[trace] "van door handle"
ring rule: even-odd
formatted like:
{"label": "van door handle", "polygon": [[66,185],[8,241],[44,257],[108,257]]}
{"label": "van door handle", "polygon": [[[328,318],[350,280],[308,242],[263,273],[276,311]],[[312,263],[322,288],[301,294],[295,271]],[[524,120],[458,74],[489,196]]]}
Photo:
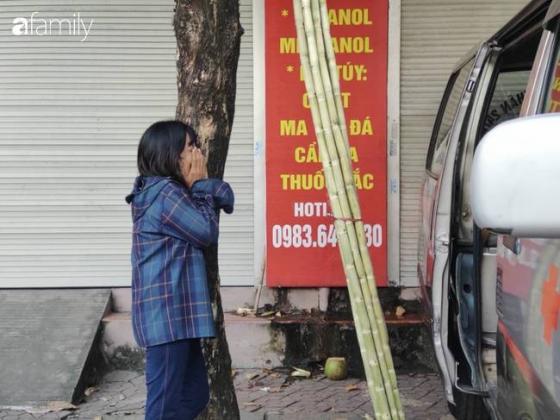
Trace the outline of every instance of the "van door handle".
{"label": "van door handle", "polygon": [[449,238],[446,236],[439,236],[441,237],[437,237],[435,242],[436,248],[442,248],[447,249],[449,245]]}

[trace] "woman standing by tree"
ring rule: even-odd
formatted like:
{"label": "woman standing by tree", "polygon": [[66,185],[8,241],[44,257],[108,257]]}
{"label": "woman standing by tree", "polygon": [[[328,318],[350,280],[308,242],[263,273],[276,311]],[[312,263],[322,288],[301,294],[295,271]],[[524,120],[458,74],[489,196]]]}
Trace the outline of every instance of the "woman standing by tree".
{"label": "woman standing by tree", "polygon": [[190,126],[178,121],[160,121],[150,126],[140,140],[137,159],[139,175],[135,180],[133,191],[125,199],[132,205],[133,239],[131,256],[132,268],[132,319],[134,336],[139,346],[146,348],[146,384],[147,388],[146,419],[193,419],[206,407],[209,397],[208,377],[200,345],[200,337],[214,337],[216,333],[208,288],[203,249],[218,241],[218,213],[221,208],[227,213],[233,212],[234,196],[230,186],[221,180],[207,178],[206,160],[200,149],[195,131]]}

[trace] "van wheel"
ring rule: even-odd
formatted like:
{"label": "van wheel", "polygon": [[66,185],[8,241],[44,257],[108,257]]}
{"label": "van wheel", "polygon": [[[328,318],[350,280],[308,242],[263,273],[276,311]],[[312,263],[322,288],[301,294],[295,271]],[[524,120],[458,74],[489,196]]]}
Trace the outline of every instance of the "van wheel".
{"label": "van wheel", "polygon": [[464,393],[454,388],[453,389],[455,404],[448,403],[449,409],[452,415],[458,420],[489,420],[490,418],[484,403],[483,397],[476,395]]}

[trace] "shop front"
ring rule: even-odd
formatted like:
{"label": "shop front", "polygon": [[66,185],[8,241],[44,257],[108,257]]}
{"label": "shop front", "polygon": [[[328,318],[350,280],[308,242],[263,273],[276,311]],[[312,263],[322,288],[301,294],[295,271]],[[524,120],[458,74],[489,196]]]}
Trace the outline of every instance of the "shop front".
{"label": "shop front", "polygon": [[[174,118],[176,102],[176,46],[172,24],[174,0],[123,0],[116,3],[99,0],[40,2],[29,0],[1,1],[0,17],[0,288],[39,287],[125,287],[130,285],[131,216],[124,199],[136,174],[136,147],[143,130],[155,120]],[[497,29],[527,2],[500,0],[490,3],[479,0],[443,1],[399,0],[328,0],[329,14],[340,77],[355,180],[361,204],[367,242],[379,286],[416,287],[416,252],[421,177],[432,125],[449,70],[468,50]],[[345,286],[308,103],[301,73],[291,0],[241,0],[241,19],[244,29],[239,62],[235,118],[225,175],[237,194],[236,212],[221,217],[220,268],[222,286],[253,286],[263,283],[266,287],[309,288]]]}

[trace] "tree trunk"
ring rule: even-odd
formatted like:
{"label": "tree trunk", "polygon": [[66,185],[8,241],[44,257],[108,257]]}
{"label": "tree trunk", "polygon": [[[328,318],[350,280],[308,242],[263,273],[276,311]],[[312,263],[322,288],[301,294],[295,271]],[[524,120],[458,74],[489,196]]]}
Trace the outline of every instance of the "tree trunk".
{"label": "tree trunk", "polygon": [[[240,39],[243,32],[239,18],[239,7],[238,0],[175,0],[174,28],[177,41],[178,99],[176,118],[193,126],[208,156],[208,171],[209,177],[219,178],[223,177],[234,113],[236,86],[236,77],[240,46]],[[207,272],[213,309],[216,322],[217,338],[203,340],[203,349],[211,385],[210,400],[207,410],[198,419],[239,419],[239,410],[235,393],[231,371],[231,359],[225,334],[223,313],[219,288],[220,282],[218,264],[217,245],[205,251]]]}

